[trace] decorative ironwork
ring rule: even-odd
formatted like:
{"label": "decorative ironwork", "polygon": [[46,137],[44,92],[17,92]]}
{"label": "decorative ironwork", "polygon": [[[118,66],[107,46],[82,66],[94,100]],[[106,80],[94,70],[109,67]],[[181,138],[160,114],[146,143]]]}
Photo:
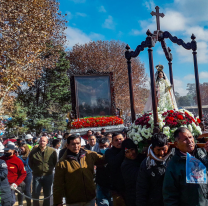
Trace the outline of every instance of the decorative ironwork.
{"label": "decorative ironwork", "polygon": [[[202,113],[201,98],[200,94],[199,81],[198,69],[197,56],[197,51],[196,53],[197,47],[196,38],[194,34],[193,33],[191,37],[192,41],[187,43],[186,43],[181,39],[180,39],[175,36],[173,36],[167,31],[164,32],[160,31],[160,17],[164,18],[162,17],[166,16],[162,13],[159,13],[159,6],[155,6],[156,12],[152,11],[151,15],[156,17],[157,30],[152,33],[149,30],[146,32],[147,36],[145,41],[142,41],[141,45],[138,45],[135,51],[129,51],[131,46],[127,45],[126,47],[125,58],[127,59],[129,79],[129,85],[133,85],[132,84],[131,69],[131,58],[133,58],[137,57],[140,53],[142,51],[147,47],[148,47],[150,70],[150,74],[151,82],[155,81],[154,80],[154,69],[153,64],[152,47],[154,47],[156,42],[158,41],[160,42],[166,57],[169,62],[170,81],[173,86],[172,58],[173,59],[171,52],[171,50],[166,44],[164,39],[169,38],[172,42],[177,44],[181,46],[187,50],[193,50],[194,68],[195,73],[197,100],[199,112],[199,117],[202,121],[203,122]],[[158,130],[157,125],[158,125],[157,118],[157,108],[155,102],[156,102],[155,97],[155,86],[152,82],[151,87],[153,107],[154,118],[155,132]],[[132,121],[134,121],[135,117],[134,103],[133,92],[133,87],[129,86],[130,94]],[[204,129],[203,123],[199,126],[201,126],[202,130]]]}
{"label": "decorative ironwork", "polygon": [[157,6],[155,7],[156,11],[157,12],[152,11],[150,14],[153,16],[156,16],[156,18],[157,30],[160,30],[160,17],[164,18],[163,17],[165,16],[164,13],[159,13],[159,9],[161,9]]}
{"label": "decorative ironwork", "polygon": [[182,46],[186,49],[188,50],[192,49],[192,43],[188,42],[189,43],[185,43],[182,39],[178,39],[176,36],[172,36],[168,31],[164,31],[166,32],[163,32],[163,38],[169,38],[172,42]]}

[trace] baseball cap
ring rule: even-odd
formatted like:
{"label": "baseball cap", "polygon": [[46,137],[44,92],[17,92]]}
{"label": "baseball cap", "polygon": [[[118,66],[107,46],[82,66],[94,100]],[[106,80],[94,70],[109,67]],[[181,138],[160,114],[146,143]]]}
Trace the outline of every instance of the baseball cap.
{"label": "baseball cap", "polygon": [[9,149],[14,150],[15,150],[15,145],[11,144],[8,144],[7,147],[6,147],[2,150],[11,150]]}
{"label": "baseball cap", "polygon": [[62,139],[63,138],[62,135],[58,135],[57,138]]}
{"label": "baseball cap", "polygon": [[25,137],[26,141],[28,139],[33,139],[33,136],[31,134],[27,134]]}
{"label": "baseball cap", "polygon": [[77,136],[80,136],[80,133],[76,133]]}

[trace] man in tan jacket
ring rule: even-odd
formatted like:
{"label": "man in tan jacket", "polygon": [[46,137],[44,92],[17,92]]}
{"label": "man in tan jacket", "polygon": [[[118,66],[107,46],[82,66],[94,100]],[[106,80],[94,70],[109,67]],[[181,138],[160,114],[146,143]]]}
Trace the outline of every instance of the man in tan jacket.
{"label": "man in tan jacket", "polygon": [[94,165],[101,165],[105,163],[103,156],[91,151],[85,150],[81,148],[81,138],[75,135],[71,135],[67,140],[67,149],[65,153],[56,166],[54,180],[53,193],[54,201],[54,205],[62,206],[62,198],[65,197],[67,206],[95,206],[95,185],[93,181],[94,169]]}
{"label": "man in tan jacket", "polygon": [[[32,150],[29,155],[29,165],[33,172],[33,198],[39,199],[41,189],[43,186],[43,190],[44,198],[50,196],[51,192],[51,188],[53,180],[53,170],[57,162],[57,155],[56,150],[52,148],[47,146],[48,141],[47,137],[43,136],[44,137],[41,137],[39,142],[39,146],[35,146]],[[50,204],[50,199],[46,199],[43,203],[43,206],[49,206]],[[39,201],[33,201],[33,205],[35,206],[39,206]]]}

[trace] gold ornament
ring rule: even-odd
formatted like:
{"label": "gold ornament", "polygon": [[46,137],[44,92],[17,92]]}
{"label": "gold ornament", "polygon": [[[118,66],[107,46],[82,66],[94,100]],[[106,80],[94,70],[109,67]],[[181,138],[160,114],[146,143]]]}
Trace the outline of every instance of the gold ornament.
{"label": "gold ornament", "polygon": [[157,71],[160,72],[158,71],[163,71],[163,67],[164,69],[163,65],[160,65],[160,64],[156,66]]}

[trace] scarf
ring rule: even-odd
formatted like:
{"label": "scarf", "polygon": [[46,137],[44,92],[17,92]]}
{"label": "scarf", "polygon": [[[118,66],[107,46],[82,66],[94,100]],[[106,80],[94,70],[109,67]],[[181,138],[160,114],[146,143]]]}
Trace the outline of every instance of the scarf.
{"label": "scarf", "polygon": [[156,166],[157,165],[156,161],[165,164],[167,160],[170,156],[171,155],[174,153],[172,148],[171,150],[170,148],[170,150],[167,155],[162,158],[159,158],[156,156],[155,155],[151,147],[152,147],[152,144],[151,144],[148,149],[147,159],[146,161],[147,169],[149,169],[153,166]]}

